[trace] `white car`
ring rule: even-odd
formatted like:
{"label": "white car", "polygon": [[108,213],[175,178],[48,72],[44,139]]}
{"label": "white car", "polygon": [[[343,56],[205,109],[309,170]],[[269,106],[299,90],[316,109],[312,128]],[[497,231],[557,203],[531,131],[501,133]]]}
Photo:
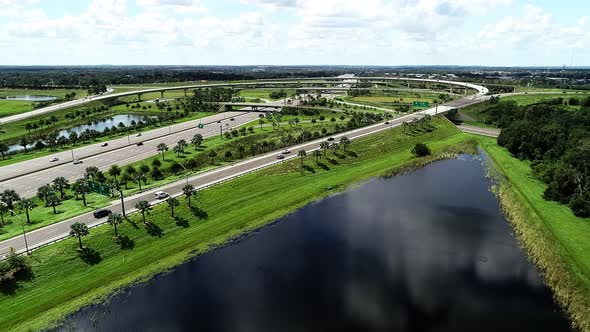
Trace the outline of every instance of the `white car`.
{"label": "white car", "polygon": [[163,191],[158,191],[156,192],[155,193],[155,198],[158,199],[164,199],[170,196],[169,195],[169,194]]}
{"label": "white car", "polygon": [[52,157],[49,161],[51,162],[55,162],[59,160],[60,159],[56,157]]}
{"label": "white car", "polygon": [[289,154],[291,151],[287,149],[286,149],[282,151],[282,154]]}
{"label": "white car", "polygon": [[75,165],[83,163],[83,161],[78,159],[75,159],[73,162],[74,166]]}

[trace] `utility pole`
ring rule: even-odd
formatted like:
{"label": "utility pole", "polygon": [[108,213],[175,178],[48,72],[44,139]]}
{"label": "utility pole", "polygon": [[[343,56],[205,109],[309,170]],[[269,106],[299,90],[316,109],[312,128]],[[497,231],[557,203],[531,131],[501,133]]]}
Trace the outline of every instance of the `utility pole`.
{"label": "utility pole", "polygon": [[223,127],[224,126],[220,125],[220,138],[223,138],[223,134],[222,136],[223,132],[222,129]]}

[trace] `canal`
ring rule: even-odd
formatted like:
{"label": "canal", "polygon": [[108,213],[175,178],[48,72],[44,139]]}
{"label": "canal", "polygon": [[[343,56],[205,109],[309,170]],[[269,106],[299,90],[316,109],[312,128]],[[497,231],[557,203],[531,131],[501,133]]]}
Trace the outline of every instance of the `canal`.
{"label": "canal", "polygon": [[464,156],[438,162],[404,175],[370,180],[355,188],[309,205],[225,247],[211,251],[143,285],[132,287],[103,304],[85,308],[69,317],[60,330],[77,329],[106,331],[147,330],[256,331],[470,331],[569,331],[569,324],[553,301],[536,268],[529,263],[502,214],[496,197],[491,193],[482,156]]}

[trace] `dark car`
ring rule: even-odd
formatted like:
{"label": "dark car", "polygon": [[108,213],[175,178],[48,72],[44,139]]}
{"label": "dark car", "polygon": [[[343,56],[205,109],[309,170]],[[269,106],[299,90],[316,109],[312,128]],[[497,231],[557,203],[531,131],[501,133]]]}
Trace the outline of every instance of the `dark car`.
{"label": "dark car", "polygon": [[104,209],[100,209],[102,210],[98,210],[93,213],[94,217],[98,219],[99,218],[101,218],[106,217],[112,213],[110,210]]}
{"label": "dark car", "polygon": [[108,146],[108,142],[107,144],[106,142],[102,144],[101,147],[104,147]]}
{"label": "dark car", "polygon": [[139,142],[135,145],[140,146],[144,145],[143,144],[143,142]]}
{"label": "dark car", "polygon": [[334,141],[334,139],[335,138],[331,137],[326,140],[328,141]]}

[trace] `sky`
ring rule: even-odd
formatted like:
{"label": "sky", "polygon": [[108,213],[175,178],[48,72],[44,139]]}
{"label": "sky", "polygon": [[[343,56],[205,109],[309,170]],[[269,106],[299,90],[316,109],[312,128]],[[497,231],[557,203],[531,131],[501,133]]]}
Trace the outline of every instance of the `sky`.
{"label": "sky", "polygon": [[0,65],[472,65],[495,66],[590,66],[590,0],[529,0],[221,0],[0,0]]}

